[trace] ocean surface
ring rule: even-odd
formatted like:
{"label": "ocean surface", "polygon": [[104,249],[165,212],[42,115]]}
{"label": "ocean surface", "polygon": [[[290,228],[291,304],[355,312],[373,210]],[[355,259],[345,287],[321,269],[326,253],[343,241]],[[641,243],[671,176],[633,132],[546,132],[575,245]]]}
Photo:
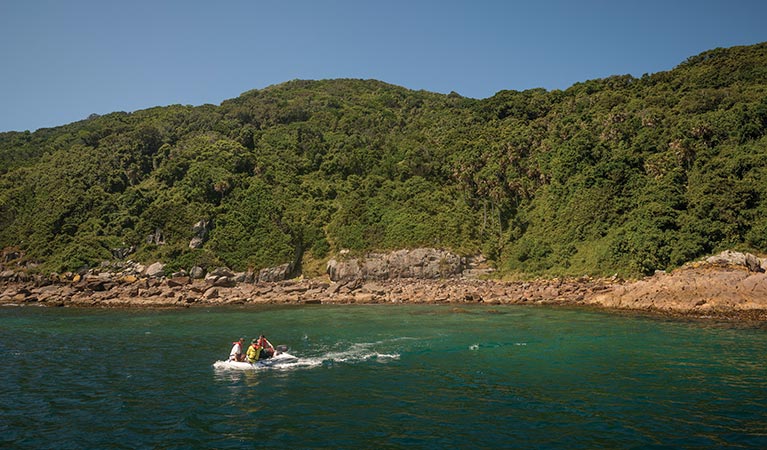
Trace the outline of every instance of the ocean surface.
{"label": "ocean surface", "polygon": [[[60,449],[419,448],[434,449],[457,448],[767,448],[767,329],[701,322],[686,322],[549,307],[480,307],[371,305],[172,309],[168,310],[108,310],[28,307],[0,307],[0,449]],[[212,363],[227,358],[232,341],[243,335],[249,340],[264,332],[273,344],[285,344],[299,360],[284,367],[245,371],[215,370]]]}

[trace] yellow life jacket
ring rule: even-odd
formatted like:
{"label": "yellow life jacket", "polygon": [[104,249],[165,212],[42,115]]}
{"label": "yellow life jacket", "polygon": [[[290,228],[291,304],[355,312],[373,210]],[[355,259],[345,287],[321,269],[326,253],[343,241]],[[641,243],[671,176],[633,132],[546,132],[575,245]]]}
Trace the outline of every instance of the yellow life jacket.
{"label": "yellow life jacket", "polygon": [[260,347],[251,345],[252,346],[249,346],[246,354],[248,361],[252,363],[257,361],[259,358],[261,348]]}

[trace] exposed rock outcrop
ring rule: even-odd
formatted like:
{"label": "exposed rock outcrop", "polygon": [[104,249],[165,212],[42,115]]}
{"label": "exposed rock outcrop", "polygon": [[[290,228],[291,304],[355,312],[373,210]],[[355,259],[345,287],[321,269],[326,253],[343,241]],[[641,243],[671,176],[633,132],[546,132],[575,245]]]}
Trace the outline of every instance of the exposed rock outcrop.
{"label": "exposed rock outcrop", "polygon": [[229,269],[225,267],[218,267],[209,272],[205,277],[205,281],[209,284],[218,287],[232,287],[236,285],[236,281],[234,272]]}
{"label": "exposed rock outcrop", "polygon": [[327,263],[327,273],[332,281],[369,280],[380,280],[404,278],[431,279],[456,277],[462,273],[465,263],[459,255],[443,250],[422,248],[411,250],[400,250],[386,254],[378,253],[369,253],[362,258],[332,259]]}
{"label": "exposed rock outcrop", "polygon": [[210,231],[210,221],[206,219],[202,219],[193,225],[192,230],[195,235],[189,242],[189,247],[193,249],[198,249],[202,247]]}
{"label": "exposed rock outcrop", "polygon": [[161,228],[157,228],[154,233],[147,235],[145,240],[147,244],[160,246],[165,244],[165,236]]}
{"label": "exposed rock outcrop", "polygon": [[127,247],[112,248],[111,251],[113,257],[118,260],[123,260],[131,254],[135,252],[135,246],[131,246]]}
{"label": "exposed rock outcrop", "polygon": [[160,262],[155,262],[146,268],[145,273],[146,277],[155,278],[161,277],[164,275],[164,271],[165,265]]}
{"label": "exposed rock outcrop", "polygon": [[191,278],[196,279],[201,279],[205,277],[205,271],[202,267],[196,266],[195,266],[190,269],[189,274]]}
{"label": "exposed rock outcrop", "polygon": [[274,267],[261,269],[258,274],[258,282],[272,282],[283,281],[289,279],[295,269],[295,265],[292,263],[287,263]]}
{"label": "exposed rock outcrop", "polygon": [[[767,267],[767,260],[761,259],[752,254],[748,253],[737,252],[730,250],[726,250],[717,255],[715,255],[705,259],[703,263],[711,265],[730,266],[736,266],[743,267],[752,272],[765,272],[765,267]],[[702,264],[699,262],[697,263],[690,263],[686,266],[694,266]]]}
{"label": "exposed rock outcrop", "polygon": [[585,303],[610,308],[648,310],[702,316],[710,315],[717,316],[758,311],[760,316],[767,312],[767,275],[763,270],[764,260],[751,254],[730,251],[726,251],[701,261],[689,263],[669,273],[661,273],[635,282],[613,287],[613,289],[588,298]]}

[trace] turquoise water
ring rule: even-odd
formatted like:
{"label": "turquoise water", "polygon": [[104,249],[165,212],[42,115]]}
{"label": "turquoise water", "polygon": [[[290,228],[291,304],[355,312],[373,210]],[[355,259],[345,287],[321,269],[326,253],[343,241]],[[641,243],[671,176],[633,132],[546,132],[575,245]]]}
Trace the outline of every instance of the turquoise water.
{"label": "turquoise water", "polygon": [[[766,448],[767,440],[767,330],[612,315],[592,311],[525,307],[455,309],[448,306],[324,306],[233,308],[145,311],[0,307],[0,447],[73,449],[152,448],[569,448]],[[263,331],[274,344],[287,344],[300,363],[285,368],[243,372],[214,370],[212,363],[227,356],[232,340],[242,335],[250,339]]]}

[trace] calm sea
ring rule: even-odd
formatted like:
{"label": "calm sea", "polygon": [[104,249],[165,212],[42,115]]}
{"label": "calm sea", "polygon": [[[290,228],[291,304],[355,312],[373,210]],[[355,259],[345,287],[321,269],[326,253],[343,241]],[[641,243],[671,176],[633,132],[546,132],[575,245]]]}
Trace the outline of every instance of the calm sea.
{"label": "calm sea", "polygon": [[[591,311],[541,307],[363,306],[316,306],[225,308],[147,311],[0,307],[0,448],[43,449],[341,448],[356,449],[389,448],[767,448],[767,329],[604,314]],[[286,344],[299,361],[285,368],[243,372],[214,370],[212,363],[227,356],[232,341],[241,336],[251,339],[264,332],[274,344]]]}

